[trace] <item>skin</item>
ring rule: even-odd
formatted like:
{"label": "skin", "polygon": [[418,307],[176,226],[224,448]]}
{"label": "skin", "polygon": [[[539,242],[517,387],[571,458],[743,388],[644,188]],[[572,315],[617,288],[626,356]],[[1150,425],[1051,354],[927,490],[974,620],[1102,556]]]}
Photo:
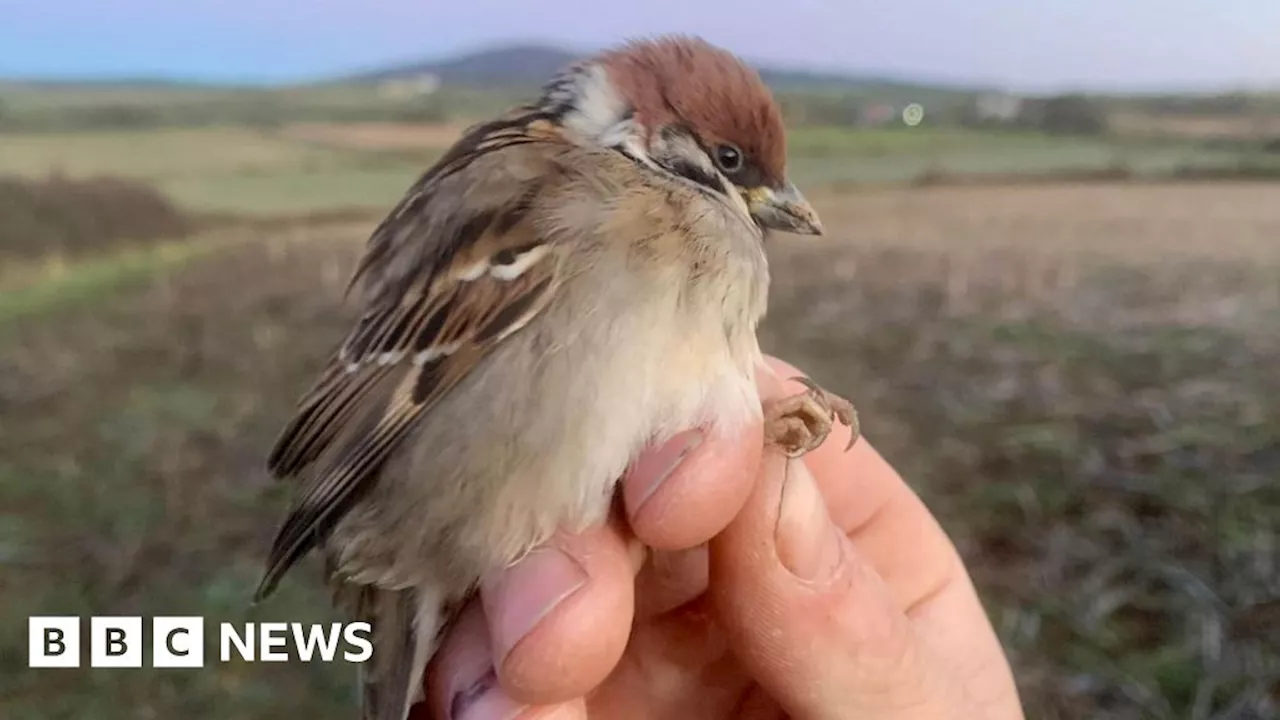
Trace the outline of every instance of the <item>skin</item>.
{"label": "skin", "polygon": [[[845,453],[849,430],[837,424],[824,444],[801,460],[788,460],[773,449],[763,450],[759,425],[734,438],[714,439],[693,431],[647,453],[624,479],[620,517],[582,534],[560,534],[523,569],[519,564],[484,581],[481,594],[452,627],[426,676],[427,701],[415,707],[412,717],[461,720],[689,717],[694,718],[996,718],[1023,718],[1008,663],[955,548],[917,496],[864,439]],[[805,390],[799,383],[781,380],[801,373],[772,358],[757,376],[763,398],[780,398]]]}

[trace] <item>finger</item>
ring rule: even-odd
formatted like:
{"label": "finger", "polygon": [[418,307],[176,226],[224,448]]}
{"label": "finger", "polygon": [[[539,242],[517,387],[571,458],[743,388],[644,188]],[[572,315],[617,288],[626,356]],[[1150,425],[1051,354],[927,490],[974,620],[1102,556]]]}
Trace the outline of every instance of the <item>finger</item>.
{"label": "finger", "polygon": [[613,521],[578,534],[562,533],[509,568],[482,581],[481,596],[498,677],[507,693],[522,702],[543,704],[563,702],[586,694],[606,678],[625,648],[634,613],[634,576],[643,558],[620,522]]}
{"label": "finger", "polygon": [[[803,458],[820,488],[832,520],[854,541],[862,558],[883,578],[900,607],[910,608],[935,595],[965,575],[960,559],[952,543],[918,496],[868,442],[861,440],[846,452],[850,431],[837,423],[827,441]],[[787,395],[805,391],[804,384],[784,379],[804,374],[786,362],[771,358],[767,361],[778,377],[783,378],[780,389],[775,379],[762,378],[762,390]]]}
{"label": "finger", "polygon": [[706,592],[708,576],[707,548],[705,544],[690,549],[677,551],[656,551],[649,553],[647,560],[636,577],[636,619],[637,623],[668,613],[698,598]]}
{"label": "finger", "polygon": [[642,454],[629,470],[622,482],[622,494],[631,530],[644,544],[654,548],[670,550],[686,549],[704,543],[724,528],[743,505],[750,490],[750,481],[759,462],[762,434],[761,423],[757,420],[743,427],[725,431],[696,429],[683,432]]}
{"label": "finger", "polygon": [[587,720],[585,702],[579,699],[553,706],[530,706],[513,699],[503,690],[495,675],[493,657],[489,647],[488,627],[480,605],[474,603],[465,609],[450,630],[427,676],[427,693],[425,702],[413,708],[408,720],[550,720]]}
{"label": "finger", "polygon": [[711,595],[733,649],[753,677],[795,718],[877,717],[886,719],[943,717],[959,697],[919,645],[908,618],[898,606],[890,590],[830,518],[816,482],[802,461],[790,461],[775,452],[766,452],[758,482],[743,511],[710,546]]}
{"label": "finger", "polygon": [[[1018,707],[1016,686],[1006,657],[957,550],[922,501],[870,445],[859,442],[846,463],[816,461],[811,464],[823,494],[844,510],[835,524],[847,533],[858,553],[884,583],[895,603],[911,620],[918,637],[965,688],[973,704],[1005,709]],[[867,507],[858,507],[857,489],[868,486]]]}
{"label": "finger", "polygon": [[[870,444],[861,440],[846,453],[847,431],[837,426],[825,444],[803,457],[826,501],[829,515],[851,540],[858,554],[885,584],[896,604],[911,618],[919,637],[962,681],[975,704],[1006,708],[1018,706],[1017,693],[1010,668],[960,557],[951,541],[916,493]],[[789,378],[803,373],[781,360],[767,359],[776,377]],[[783,381],[782,388],[770,389],[784,395],[802,391],[803,384]],[[762,388],[778,381],[767,377],[762,379]],[[874,428],[874,417],[864,424]]]}
{"label": "finger", "polygon": [[733,712],[752,683],[730,652],[719,626],[710,620],[712,612],[705,596],[671,612],[651,618],[638,626],[629,640],[627,652],[606,683],[590,695],[589,709],[594,717],[624,720],[647,718],[708,718],[739,717]]}

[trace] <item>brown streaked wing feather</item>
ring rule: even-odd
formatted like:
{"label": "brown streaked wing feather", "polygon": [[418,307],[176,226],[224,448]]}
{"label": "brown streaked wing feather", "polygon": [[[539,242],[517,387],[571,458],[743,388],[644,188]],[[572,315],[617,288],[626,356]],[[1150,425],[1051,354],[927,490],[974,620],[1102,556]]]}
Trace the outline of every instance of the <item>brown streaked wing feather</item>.
{"label": "brown streaked wing feather", "polygon": [[[283,478],[315,466],[291,512],[277,534],[266,573],[256,597],[268,595],[281,576],[322,538],[370,485],[390,455],[420,419],[498,343],[527,324],[548,303],[556,287],[559,255],[546,239],[539,237],[527,215],[538,189],[526,181],[491,207],[475,208],[465,217],[441,225],[456,229],[447,258],[428,258],[428,269],[405,277],[375,263],[368,267],[385,272],[390,282],[404,288],[398,295],[390,292],[381,274],[370,274],[364,282],[375,286],[368,295],[370,306],[278,440],[269,460],[269,468]],[[423,239],[395,233],[408,242],[427,242]],[[437,204],[429,201],[422,205],[428,212]]]}
{"label": "brown streaked wing feather", "polygon": [[[405,338],[412,336],[413,324],[426,321],[425,328],[437,332],[453,314],[454,295],[438,291],[445,270],[456,255],[482,252],[486,245],[500,245],[509,234],[514,249],[520,245],[512,231],[527,214],[542,185],[527,178],[542,178],[543,182],[558,172],[554,149],[559,136],[541,113],[519,108],[506,117],[474,127],[419,180],[371,236],[350,285],[364,284],[366,310],[328,369],[305,396],[270,454],[267,465],[276,477],[291,477],[315,462],[350,417],[354,400],[379,382],[384,373],[375,369],[362,370],[353,378],[349,367],[369,362],[368,357],[405,348]],[[421,301],[428,285],[436,289],[433,307]],[[508,150],[534,142],[542,143],[536,152]],[[414,352],[426,348],[421,342],[434,334],[420,330]]]}
{"label": "brown streaked wing feather", "polygon": [[[456,309],[424,354],[457,347],[417,365],[411,354],[392,365],[365,364],[347,375],[349,382],[331,382],[313,405],[316,413],[298,428],[313,435],[299,434],[291,442],[311,456],[327,454],[319,472],[309,481],[277,536],[259,597],[265,596],[287,569],[323,536],[380,471],[389,456],[410,431],[416,422],[471,370],[495,344],[526,325],[544,306],[554,292],[556,256],[549,254],[512,282],[488,278],[454,288],[460,299],[455,302]],[[336,447],[323,448],[343,432],[329,423],[356,423],[357,432],[346,432],[347,441]],[[377,393],[373,389],[385,382],[395,382],[390,393]]]}
{"label": "brown streaked wing feather", "polygon": [[[370,289],[375,292],[378,285],[391,280],[386,275],[385,269],[404,248],[404,236],[416,221],[430,217],[430,212],[423,209],[434,202],[437,189],[456,175],[477,164],[478,160],[502,150],[534,143],[563,142],[558,129],[545,113],[535,108],[520,107],[500,118],[468,128],[461,139],[422,176],[370,237],[364,254],[348,285],[348,291],[370,276],[385,276]],[[444,264],[463,243],[459,242],[424,243],[428,258],[417,258],[424,271]],[[554,170],[546,163],[548,172]]]}

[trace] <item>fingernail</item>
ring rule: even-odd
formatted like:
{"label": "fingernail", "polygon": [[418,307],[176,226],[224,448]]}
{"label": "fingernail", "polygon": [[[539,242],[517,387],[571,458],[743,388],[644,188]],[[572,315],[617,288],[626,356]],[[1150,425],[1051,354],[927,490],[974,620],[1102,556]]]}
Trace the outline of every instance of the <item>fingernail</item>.
{"label": "fingernail", "polygon": [[501,689],[494,670],[490,668],[488,673],[468,687],[462,689],[453,696],[450,703],[449,720],[515,720],[527,707],[509,698]]}
{"label": "fingernail", "polygon": [[787,462],[786,478],[781,497],[775,537],[778,557],[782,564],[799,579],[812,582],[821,582],[833,576],[843,557],[843,541],[840,531],[830,519],[825,502],[812,475],[802,460],[792,459]]}
{"label": "fingernail", "polygon": [[628,509],[633,516],[674,472],[691,452],[703,442],[705,435],[701,429],[691,429],[677,434],[654,450],[643,453],[632,468],[630,481],[624,487]]}
{"label": "fingernail", "polygon": [[483,594],[484,606],[491,628],[497,664],[501,665],[509,651],[526,636],[536,625],[562,602],[586,584],[588,576],[584,568],[568,554],[552,545],[536,548],[514,565],[508,568],[492,583],[487,586]]}

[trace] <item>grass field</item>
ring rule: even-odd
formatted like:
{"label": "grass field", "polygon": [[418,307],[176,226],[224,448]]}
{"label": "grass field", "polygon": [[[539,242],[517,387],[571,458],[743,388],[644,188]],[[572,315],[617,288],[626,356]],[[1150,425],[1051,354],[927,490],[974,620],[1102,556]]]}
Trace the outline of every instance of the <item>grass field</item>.
{"label": "grass field", "polygon": [[323,144],[282,131],[240,127],[133,131],[0,134],[0,173],[36,177],[54,173],[81,176],[114,174],[148,181],[180,203],[195,210],[258,214],[270,214],[384,205],[403,191],[440,151],[434,147],[395,154],[360,152],[335,144]]}
{"label": "grass field", "polygon": [[[923,495],[956,539],[1013,659],[1030,718],[1243,720],[1280,714],[1280,403],[1280,188],[1273,182],[1146,182],[1180,167],[1237,163],[1239,152],[1163,140],[1077,139],[925,128],[858,132],[810,127],[791,136],[794,174],[819,206],[830,235],[821,239],[781,237],[770,249],[776,284],[762,341],[859,404],[867,434]],[[262,609],[247,604],[286,491],[268,483],[262,462],[275,433],[351,316],[338,301],[357,253],[372,225],[459,129],[452,126],[307,121],[271,127],[223,126],[131,132],[0,133],[0,175],[116,175],[148,181],[202,220],[192,237],[119,245],[82,257],[0,258],[0,649],[0,718],[349,718],[354,697],[350,669],[313,664],[211,664],[202,672],[29,671],[24,662],[25,617],[34,614],[201,614],[212,620],[328,618],[327,595],[302,571]],[[1127,181],[911,187],[923,174],[1049,175],[1119,167],[1141,176]]]}
{"label": "grass field", "polygon": [[41,133],[75,131],[91,128],[195,128],[237,126],[272,128],[298,122],[435,121],[458,116],[478,117],[495,113],[515,98],[510,92],[445,87],[427,96],[391,91],[374,83],[320,83],[286,87],[226,86],[158,82],[38,83],[7,82],[0,78],[0,127]]}
{"label": "grass field", "polygon": [[[324,209],[382,207],[391,203],[455,138],[463,125],[410,125],[403,123],[325,123],[307,122],[266,129],[242,126],[82,132],[0,132],[0,173],[39,177],[55,171],[75,176],[111,173],[150,181],[178,202],[197,210],[267,215],[282,212],[300,213]],[[1280,160],[1257,159],[1239,150],[1206,148],[1188,141],[1071,138],[1022,133],[998,133],[928,127],[873,130],[816,127],[799,129],[790,136],[791,175],[804,186],[852,186],[908,183],[926,176],[1043,175],[1116,172],[1157,179],[1185,169],[1234,168],[1243,162],[1273,164],[1280,175]]]}
{"label": "grass field", "polygon": [[[1124,185],[827,192],[818,201],[833,236],[823,240],[783,238],[772,249],[776,281],[765,347],[813,371],[822,382],[858,400],[868,435],[913,482],[957,540],[1014,660],[1031,718],[1262,718],[1275,711],[1280,669],[1274,623],[1280,586],[1276,539],[1280,462],[1280,374],[1280,264],[1274,240],[1280,217],[1266,185]],[[21,648],[28,614],[201,614],[213,620],[327,618],[327,595],[303,572],[251,617],[247,601],[284,494],[268,482],[261,461],[278,426],[351,315],[336,302],[373,216],[364,221],[284,223],[267,233],[226,230],[191,241],[204,251],[125,271],[113,257],[68,267],[38,300],[0,293],[0,404],[8,421],[0,429],[0,646]],[[4,654],[0,671],[0,714],[7,718],[349,717],[353,690],[347,668],[318,665],[212,665],[203,672],[28,671],[19,655]]]}

